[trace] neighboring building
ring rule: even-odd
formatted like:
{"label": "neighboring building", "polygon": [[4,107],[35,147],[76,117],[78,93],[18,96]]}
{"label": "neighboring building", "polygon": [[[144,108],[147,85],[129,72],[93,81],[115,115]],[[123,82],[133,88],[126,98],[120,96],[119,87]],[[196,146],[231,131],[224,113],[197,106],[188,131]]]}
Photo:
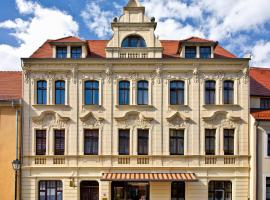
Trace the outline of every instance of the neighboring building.
{"label": "neighboring building", "polygon": [[23,58],[24,88],[23,164],[22,173],[22,199],[91,200],[124,200],[129,199],[138,200],[149,199],[153,200],[186,199],[190,200],[205,199],[247,200],[249,196],[249,157],[249,78],[248,73],[249,59],[237,58],[214,41],[193,37],[179,41],[161,41],[153,34],[157,24],[153,17],[150,21],[144,14],[146,9],[136,0],[130,0],[124,10],[124,15],[113,20],[112,27],[114,33],[111,40],[83,40],[73,37],[68,37],[56,40],[48,40],[29,58]]}
{"label": "neighboring building", "polygon": [[255,141],[251,143],[252,157],[252,168],[253,178],[251,186],[253,186],[252,190],[257,191],[256,199],[261,200],[270,200],[270,77],[270,69],[258,68],[251,68],[250,73],[250,93],[251,97],[250,104],[251,110],[250,133],[252,137],[251,141]]}
{"label": "neighboring building", "polygon": [[[18,152],[18,158],[20,158],[20,150],[19,141],[18,142],[18,147],[16,150],[16,134],[18,134],[18,139],[20,141],[21,127],[21,109],[22,87],[22,79],[21,72],[0,72],[0,173],[0,200],[9,200],[14,199],[15,193],[15,178],[14,171],[12,167],[12,161],[16,159],[16,155]],[[17,195],[19,196],[19,186],[18,188]],[[18,127],[18,132],[16,131]],[[19,180],[18,182],[18,187],[19,185]]]}

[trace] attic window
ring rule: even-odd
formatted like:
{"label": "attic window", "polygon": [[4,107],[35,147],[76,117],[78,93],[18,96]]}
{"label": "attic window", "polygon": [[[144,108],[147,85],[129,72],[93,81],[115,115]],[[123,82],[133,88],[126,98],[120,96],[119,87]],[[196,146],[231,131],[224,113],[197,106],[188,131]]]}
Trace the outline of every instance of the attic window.
{"label": "attic window", "polygon": [[67,58],[67,47],[56,47],[56,58]]}
{"label": "attic window", "polygon": [[203,46],[205,47],[200,47],[200,58],[207,59],[211,58],[211,47],[209,46]]}
{"label": "attic window", "polygon": [[196,58],[196,46],[186,46],[185,49],[185,58],[190,58],[191,59]]}
{"label": "attic window", "polygon": [[145,40],[141,37],[137,35],[131,35],[133,36],[129,36],[124,39],[122,43],[121,47],[126,48],[145,48],[146,46]]}

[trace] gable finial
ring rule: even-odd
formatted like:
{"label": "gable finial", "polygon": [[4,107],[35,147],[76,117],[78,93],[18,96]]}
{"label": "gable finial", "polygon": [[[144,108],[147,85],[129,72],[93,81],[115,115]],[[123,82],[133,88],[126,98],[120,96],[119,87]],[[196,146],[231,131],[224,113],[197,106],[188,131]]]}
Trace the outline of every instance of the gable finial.
{"label": "gable finial", "polygon": [[139,1],[140,0],[129,0],[127,6],[125,7],[142,7],[142,6]]}

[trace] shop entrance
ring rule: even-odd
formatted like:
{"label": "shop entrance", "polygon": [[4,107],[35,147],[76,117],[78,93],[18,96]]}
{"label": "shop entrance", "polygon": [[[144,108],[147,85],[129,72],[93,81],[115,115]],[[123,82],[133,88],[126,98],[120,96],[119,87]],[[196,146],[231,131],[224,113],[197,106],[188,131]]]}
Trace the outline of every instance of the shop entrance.
{"label": "shop entrance", "polygon": [[112,182],[111,186],[112,196],[112,200],[131,200],[129,199],[136,200],[149,200],[149,182],[119,182],[115,181],[117,182]]}

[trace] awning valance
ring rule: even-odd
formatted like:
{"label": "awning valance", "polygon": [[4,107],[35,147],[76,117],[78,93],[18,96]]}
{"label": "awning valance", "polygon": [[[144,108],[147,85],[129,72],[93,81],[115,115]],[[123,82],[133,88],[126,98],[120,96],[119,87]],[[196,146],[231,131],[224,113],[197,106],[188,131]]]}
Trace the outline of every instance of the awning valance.
{"label": "awning valance", "polygon": [[195,181],[199,181],[194,173],[104,173],[102,179],[100,180],[105,181],[143,181],[162,182],[181,181],[190,182]]}

